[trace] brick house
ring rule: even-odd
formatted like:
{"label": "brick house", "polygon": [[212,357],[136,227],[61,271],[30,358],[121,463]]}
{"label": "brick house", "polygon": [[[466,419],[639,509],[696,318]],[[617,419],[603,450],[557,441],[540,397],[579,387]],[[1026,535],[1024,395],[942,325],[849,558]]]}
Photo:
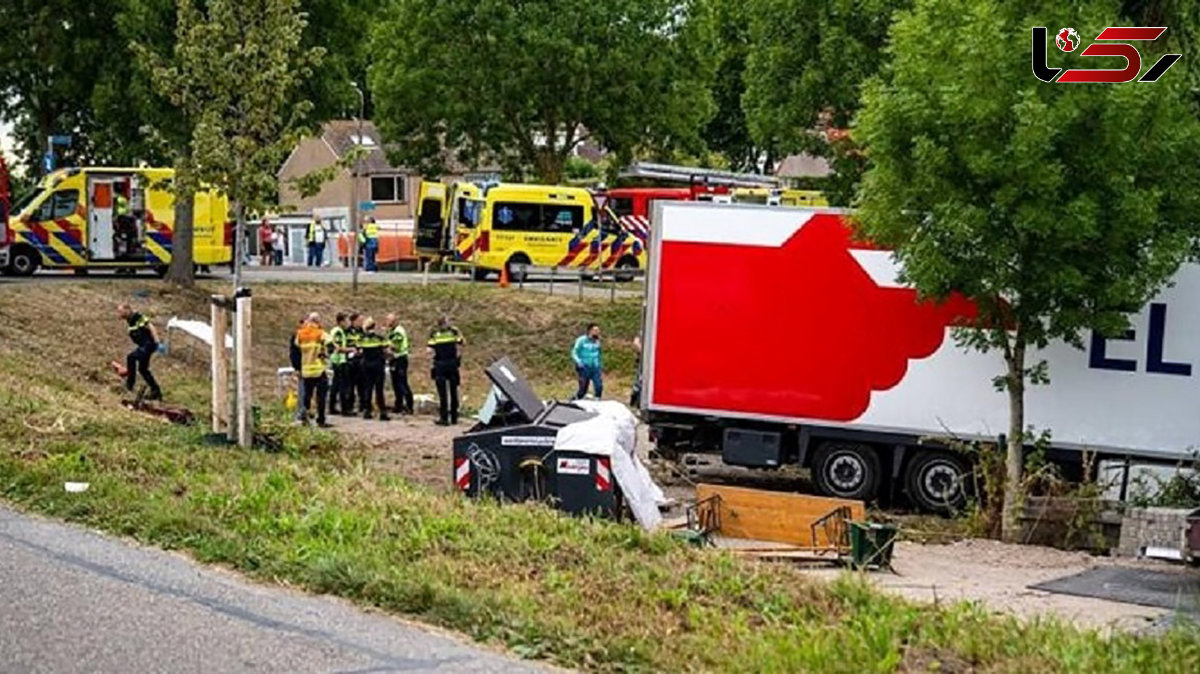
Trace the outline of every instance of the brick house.
{"label": "brick house", "polygon": [[[359,122],[352,120],[335,120],[324,124],[320,135],[305,138],[297,144],[277,173],[279,203],[284,210],[304,214],[326,209],[348,209],[351,203],[353,179],[350,169],[341,169],[334,178],[323,185],[319,193],[311,197],[302,197],[291,183],[293,179],[332,165],[345,156],[356,144],[360,143],[370,151],[360,163],[361,174],[358,179],[358,200],[375,202],[375,210],[370,213],[383,228],[412,232],[413,208],[422,175],[411,169],[392,165],[387,159],[379,132],[373,123],[366,121],[361,124],[362,136],[359,140]],[[452,161],[450,174],[443,176],[442,180],[486,180],[500,177],[498,168],[472,172]]]}

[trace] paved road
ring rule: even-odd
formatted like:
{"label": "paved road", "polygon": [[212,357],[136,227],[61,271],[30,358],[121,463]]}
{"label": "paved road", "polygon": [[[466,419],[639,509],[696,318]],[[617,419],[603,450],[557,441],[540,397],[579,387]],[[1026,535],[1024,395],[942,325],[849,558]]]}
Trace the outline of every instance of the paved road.
{"label": "paved road", "polygon": [[384,616],[362,612],[344,602],[256,585],[163,551],[140,548],[63,524],[23,515],[0,506],[0,673],[133,672],[336,672],[348,674],[399,672],[523,672],[547,671]]}
{"label": "paved road", "polygon": [[[349,284],[352,280],[350,271],[338,268],[319,268],[294,267],[266,268],[251,266],[244,270],[244,279],[249,283],[326,283]],[[154,278],[150,271],[143,271],[133,277],[120,277],[105,271],[81,277],[69,272],[51,271],[40,271],[31,278],[0,277],[0,285],[14,285],[34,283],[57,283],[84,280],[109,280],[118,282],[139,279],[143,281]],[[579,297],[578,280],[559,278],[552,284],[547,276],[542,275],[524,283],[522,291],[550,293],[567,297]],[[424,274],[416,272],[385,272],[369,273],[361,272],[358,280],[363,285],[380,284],[417,284],[425,282]],[[584,297],[605,299],[614,296],[610,284],[593,284],[584,285]],[[643,281],[617,284],[615,297],[641,297],[643,290]],[[428,276],[428,283],[471,283],[467,276],[431,272]],[[228,280],[231,276],[227,269],[214,269],[212,274],[203,274],[199,278]],[[496,284],[494,279],[482,283]],[[517,283],[512,288],[517,290]]]}

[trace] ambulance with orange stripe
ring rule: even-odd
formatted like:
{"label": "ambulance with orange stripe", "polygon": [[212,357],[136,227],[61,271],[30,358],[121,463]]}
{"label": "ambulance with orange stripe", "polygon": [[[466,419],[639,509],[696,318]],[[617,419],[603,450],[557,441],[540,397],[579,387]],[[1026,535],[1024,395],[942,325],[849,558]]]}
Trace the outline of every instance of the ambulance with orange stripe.
{"label": "ambulance with orange stripe", "polygon": [[[8,220],[9,239],[6,274],[28,276],[40,268],[150,270],[164,274],[171,260],[174,223],[174,195],[168,190],[175,171],[169,168],[115,168],[87,167],[61,169],[46,176],[34,192],[15,205]],[[193,242],[193,262],[198,266],[224,265],[232,261],[232,226],[228,218],[228,199],[215,191],[200,191],[195,194]]]}
{"label": "ambulance with orange stripe", "polygon": [[455,226],[453,257],[455,261],[474,263],[478,279],[507,268],[510,278],[517,279],[520,273],[513,265],[527,264],[542,267],[574,267],[589,270],[644,268],[646,259],[644,241],[622,227],[602,231],[591,192],[577,187],[501,183],[483,188],[481,195],[460,199]]}

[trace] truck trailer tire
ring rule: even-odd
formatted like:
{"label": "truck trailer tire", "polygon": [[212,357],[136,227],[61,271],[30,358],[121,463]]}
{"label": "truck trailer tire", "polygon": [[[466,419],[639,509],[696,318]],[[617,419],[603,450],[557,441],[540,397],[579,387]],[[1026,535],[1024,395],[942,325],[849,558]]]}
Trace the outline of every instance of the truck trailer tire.
{"label": "truck trailer tire", "polygon": [[966,506],[972,472],[969,463],[962,458],[950,452],[930,451],[922,451],[915,455],[908,463],[905,469],[904,481],[907,494],[914,504],[924,510],[946,514],[960,511]]}
{"label": "truck trailer tire", "polygon": [[40,265],[41,261],[40,254],[32,248],[26,245],[14,246],[10,253],[10,261],[7,270],[11,275],[25,277],[33,275]]}
{"label": "truck trailer tire", "polygon": [[814,454],[811,466],[812,478],[818,491],[823,495],[840,498],[868,501],[875,497],[882,477],[882,466],[877,452],[869,445],[841,442],[825,442],[820,445]]}

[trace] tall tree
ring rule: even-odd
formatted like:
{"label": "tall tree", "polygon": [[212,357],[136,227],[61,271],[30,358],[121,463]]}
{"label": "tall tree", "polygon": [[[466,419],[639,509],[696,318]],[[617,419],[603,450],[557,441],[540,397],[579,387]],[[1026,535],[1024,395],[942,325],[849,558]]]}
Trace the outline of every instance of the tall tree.
{"label": "tall tree", "polygon": [[836,174],[825,187],[834,203],[847,204],[863,166],[847,139],[831,142],[826,134],[817,132],[821,126],[843,130],[860,106],[861,85],[884,64],[888,30],[896,10],[912,5],[912,0],[829,0],[817,4],[795,0],[751,0],[745,4],[751,48],[746,63],[744,105],[752,137],[760,145],[777,144],[782,153],[806,152],[829,159]]}
{"label": "tall tree", "polygon": [[114,56],[110,41],[116,34],[113,9],[104,3],[75,2],[71,0],[6,0],[0,4],[0,24],[5,32],[0,45],[0,118],[13,123],[22,158],[35,173],[41,171],[41,157],[47,152],[49,135],[71,134],[73,145],[61,149],[64,159],[87,159],[96,148],[87,136],[95,121],[90,101],[97,84],[110,71],[124,67]]}
{"label": "tall tree", "polygon": [[704,129],[703,137],[710,150],[721,153],[727,160],[729,168],[736,171],[757,171],[761,162],[770,163],[772,139],[766,138],[759,142],[751,135],[743,105],[743,100],[746,88],[745,79],[746,62],[750,47],[750,33],[745,14],[745,3],[734,0],[712,0],[719,59],[712,90],[715,113]]}
{"label": "tall tree", "polygon": [[978,303],[978,322],[958,335],[965,347],[1001,353],[1004,367],[995,384],[1008,392],[1010,414],[1003,527],[1006,538],[1015,537],[1026,432],[1024,394],[1028,383],[1044,383],[1049,373],[1035,351],[1061,339],[1079,347],[1089,329],[1110,335],[1126,329],[1127,317],[1157,293],[1192,253],[1200,231],[1200,128],[1181,69],[1152,84],[1090,85],[1044,84],[1029,71],[1030,26],[1074,25],[1082,36],[1121,23],[1118,3],[1102,0],[1075,4],[1068,12],[1054,3],[1011,3],[1000,0],[918,0],[915,10],[904,14],[892,30],[891,63],[885,77],[869,84],[854,132],[871,160],[859,189],[857,218],[867,238],[893,248],[908,280],[927,297],[942,299],[957,291]]}
{"label": "tall tree", "polygon": [[274,197],[276,191],[275,172],[303,127],[313,103],[297,99],[297,92],[324,54],[320,48],[305,49],[300,45],[307,20],[297,0],[208,0],[201,6],[193,0],[178,0],[176,37],[171,60],[154,65],[155,81],[187,118],[191,129],[188,154],[177,168],[176,189],[190,195],[200,183],[212,186],[229,195],[234,204],[236,228],[234,254],[239,283],[245,234],[244,215],[247,208],[264,208]]}
{"label": "tall tree", "polygon": [[489,155],[504,161],[516,172],[531,171],[543,182],[560,182],[567,157],[579,143],[590,137],[625,158],[644,146],[700,148],[700,131],[712,112],[710,88],[715,60],[711,52],[712,24],[707,0],[534,0],[518,3],[502,0],[448,0],[436,3],[397,0],[389,17],[375,31],[370,82],[375,93],[376,120],[387,138],[395,139],[394,159],[436,174],[443,168],[445,147],[454,148],[468,161]]}

